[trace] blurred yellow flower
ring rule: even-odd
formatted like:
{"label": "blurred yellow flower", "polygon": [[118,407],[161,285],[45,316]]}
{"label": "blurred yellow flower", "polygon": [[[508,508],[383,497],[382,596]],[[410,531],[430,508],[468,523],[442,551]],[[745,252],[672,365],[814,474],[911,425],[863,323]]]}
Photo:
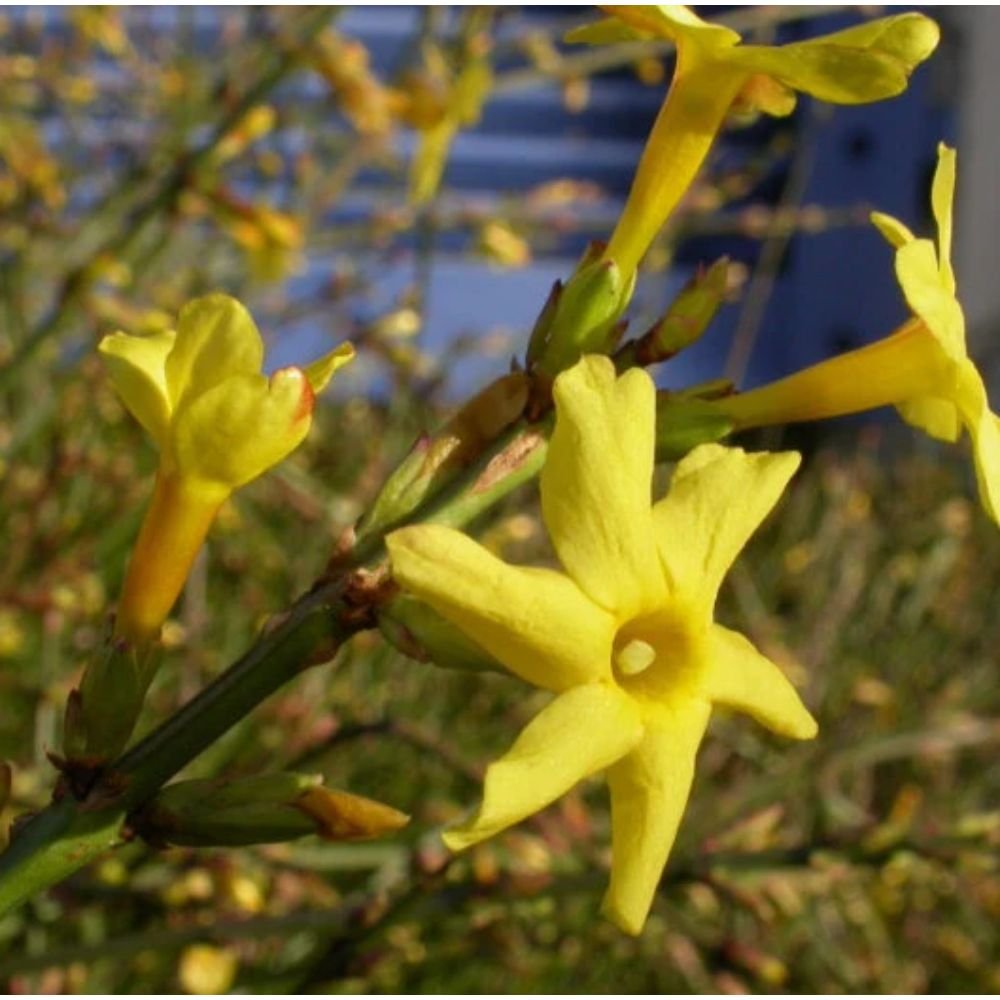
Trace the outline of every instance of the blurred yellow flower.
{"label": "blurred yellow flower", "polygon": [[803,370],[777,382],[719,401],[716,405],[741,428],[830,417],[894,404],[905,420],[937,438],[955,442],[964,426],[971,438],[981,503],[995,522],[1000,523],[1000,420],[990,410],[983,380],[967,353],[963,313],[955,295],[956,283],[950,260],[952,236],[952,209],[956,172],[956,152],[942,144],[932,189],[932,206],[938,230],[937,247],[931,239],[917,239],[902,222],[877,212],[872,220],[895,249],[895,271],[913,317],[889,337]]}
{"label": "blurred yellow flower", "polygon": [[774,731],[796,738],[812,738],[817,726],[780,670],[740,635],[714,623],[713,608],[719,584],[745,542],[777,500],[800,461],[796,453],[751,455],[712,444],[697,448],[678,465],[668,495],[653,506],[650,495],[654,458],[655,388],[647,373],[635,368],[618,379],[609,359],[589,355],[554,381],[557,419],[541,481],[543,518],[565,572],[507,565],[460,531],[433,525],[404,528],[387,537],[395,578],[520,677],[557,695],[486,774],[483,804],[470,820],[444,834],[449,847],[460,850],[501,831],[554,801],[584,777],[607,768],[612,800],[613,868],[604,911],[619,927],[632,934],[641,931],[689,794],[697,751],[714,703],[745,711]]}
{"label": "blurred yellow flower", "polygon": [[185,949],[180,958],[177,971],[179,984],[185,993],[196,995],[218,995],[226,993],[231,989],[239,967],[238,959],[233,951],[206,944],[194,944]]}
{"label": "blurred yellow flower", "polygon": [[409,198],[413,205],[420,206],[431,202],[438,192],[453,142],[462,128],[476,124],[479,120],[483,106],[489,95],[493,79],[488,59],[484,52],[473,55],[453,80],[446,85],[446,93],[436,114],[421,111],[416,105],[421,95],[419,89],[414,89],[409,103],[402,114],[418,129],[419,138],[409,169]]}
{"label": "blurred yellow flower", "polygon": [[16,656],[24,647],[27,636],[19,615],[12,609],[0,607],[0,659]]}
{"label": "blurred yellow flower", "polygon": [[229,494],[282,460],[301,443],[310,428],[315,395],[354,354],[353,346],[345,344],[304,368],[287,367],[268,377],[261,373],[264,345],[250,314],[238,301],[218,293],[191,301],[181,311],[176,329],[138,338],[119,332],[105,337],[99,347],[113,382],[124,403],[154,439],[161,454],[153,498],[133,554],[119,608],[117,633],[129,639],[145,639],[156,634],[185,581],[191,564],[218,509]]}
{"label": "blurred yellow flower", "polygon": [[920,14],[908,13],[877,20],[810,40],[781,46],[743,45],[737,32],[702,20],[687,7],[676,5],[622,6],[603,7],[610,17],[570,33],[568,41],[603,43],[656,38],[672,41],[678,50],[672,85],[645,148],[626,206],[608,246],[607,256],[615,261],[626,279],[633,271],[655,235],[689,186],[731,109],[736,107],[785,116],[794,108],[796,90],[835,104],[859,104],[901,94],[913,69],[933,51],[940,35],[936,23]]}

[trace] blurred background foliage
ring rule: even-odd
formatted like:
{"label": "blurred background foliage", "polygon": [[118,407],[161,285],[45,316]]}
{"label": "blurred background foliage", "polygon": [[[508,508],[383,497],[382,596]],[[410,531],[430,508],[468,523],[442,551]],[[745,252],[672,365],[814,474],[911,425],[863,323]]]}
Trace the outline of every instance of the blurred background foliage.
{"label": "blurred background foliage", "polygon": [[[476,801],[483,765],[506,747],[543,698],[506,675],[464,675],[406,659],[373,635],[361,635],[335,661],[300,677],[195,763],[191,775],[248,774],[278,766],[323,772],[331,784],[387,801],[414,816],[403,835],[373,844],[300,844],[233,851],[154,850],[134,843],[0,922],[0,974],[11,992],[317,991],[990,992],[1000,991],[1000,771],[997,766],[1000,539],[974,504],[963,459],[879,423],[849,423],[824,434],[766,435],[752,444],[804,447],[807,466],[727,582],[720,615],[785,665],[822,725],[814,744],[789,746],[743,720],[715,720],[679,839],[644,936],[628,940],[596,915],[609,863],[608,807],[600,787],[584,785],[532,821],[452,861],[434,832]],[[443,139],[477,116],[462,74],[476,64],[479,96],[542,86],[568,116],[581,115],[608,70],[652,114],[666,78],[662,53],[569,54],[555,43],[574,17],[472,9],[460,14],[423,12],[391,69],[379,69],[335,8],[87,9],[9,13],[0,25],[0,756],[14,763],[13,793],[2,823],[47,801],[64,700],[102,634],[148,494],[156,457],[113,394],[92,348],[103,332],[162,329],[188,297],[218,287],[245,298],[267,334],[275,366],[351,336],[363,355],[353,382],[319,409],[311,441],[278,469],[228,502],[165,635],[169,661],[151,695],[145,726],[163,718],[245,648],[265,620],[306,588],[417,434],[437,424],[456,398],[455,361],[486,357],[494,367],[522,346],[539,296],[461,328],[444,351],[427,318],[434,262],[488,261],[495,281],[522,270],[544,289],[558,246],[579,246],[613,220],[615,186],[556,162],[557,176],[512,196],[499,176],[492,197],[445,188],[424,207],[407,198]],[[864,213],[757,197],[795,135],[766,133],[696,189],[684,216],[693,233],[733,231],[750,240],[857,223]],[[506,558],[535,562],[549,555],[530,489],[495,511],[480,536]],[[797,11],[759,8],[735,12],[764,35]],[[677,240],[669,232],[651,259],[654,305]]]}

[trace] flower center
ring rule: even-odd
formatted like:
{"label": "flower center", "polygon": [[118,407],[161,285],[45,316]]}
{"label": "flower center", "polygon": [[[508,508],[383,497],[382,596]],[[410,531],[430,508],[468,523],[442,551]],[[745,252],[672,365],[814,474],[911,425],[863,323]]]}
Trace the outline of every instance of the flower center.
{"label": "flower center", "polygon": [[633,695],[661,699],[692,682],[702,660],[705,631],[689,614],[685,614],[679,609],[667,608],[630,621],[619,629],[613,645],[612,662],[615,678],[624,689]]}
{"label": "flower center", "polygon": [[631,639],[622,648],[615,650],[615,666],[620,673],[629,677],[640,674],[650,666],[656,659],[656,649],[643,639]]}

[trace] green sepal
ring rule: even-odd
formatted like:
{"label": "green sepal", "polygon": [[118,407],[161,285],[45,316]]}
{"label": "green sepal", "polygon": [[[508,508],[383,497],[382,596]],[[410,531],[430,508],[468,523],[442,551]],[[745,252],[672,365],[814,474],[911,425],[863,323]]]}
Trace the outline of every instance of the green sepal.
{"label": "green sepal", "polygon": [[379,610],[379,628],[386,640],[402,653],[414,659],[431,662],[442,668],[476,672],[505,672],[505,668],[428,605],[412,595],[401,592]]}
{"label": "green sepal", "polygon": [[163,789],[132,821],[134,829],[150,842],[183,846],[241,846],[288,841],[316,833],[316,822],[294,804],[305,791],[321,784],[320,776],[289,773],[275,773],[228,780],[198,779],[178,782]]}
{"label": "green sepal", "polygon": [[702,444],[717,442],[732,432],[733,424],[731,419],[719,413],[709,400],[685,397],[681,394],[660,393],[657,402],[656,427],[656,457],[662,461],[674,461],[683,457],[696,447]]}
{"label": "green sepal", "polygon": [[112,759],[124,749],[130,738],[143,707],[147,691],[159,667],[162,657],[162,648],[156,643],[136,644],[112,637],[86,666],[78,690],[73,692],[67,704],[63,743],[66,756],[71,759],[85,758],[95,763]]}

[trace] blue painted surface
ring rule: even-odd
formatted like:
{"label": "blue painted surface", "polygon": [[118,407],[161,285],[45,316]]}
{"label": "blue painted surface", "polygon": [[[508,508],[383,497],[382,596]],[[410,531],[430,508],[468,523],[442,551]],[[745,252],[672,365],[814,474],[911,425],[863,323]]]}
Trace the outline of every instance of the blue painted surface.
{"label": "blue painted surface", "polygon": [[[453,188],[508,193],[563,175],[600,182],[609,198],[597,214],[608,224],[625,196],[643,138],[657,110],[662,89],[643,87],[624,73],[594,81],[589,109],[582,117],[566,114],[554,87],[507,97],[488,107],[481,124],[458,141],[445,179]],[[872,227],[864,225],[796,236],[790,243],[752,353],[744,384],[754,385],[885,335],[906,316],[893,274],[891,251]],[[954,109],[934,92],[934,66],[919,68],[907,92],[894,100],[861,107],[823,109],[823,123],[808,130],[815,149],[802,204],[847,209],[863,204],[897,215],[916,228],[928,231],[928,192],[937,141],[954,137]],[[587,238],[563,246],[562,257],[543,258],[522,276],[500,275],[475,262],[441,261],[435,267],[428,308],[427,345],[444,351],[455,335],[482,323],[484,315],[524,334],[536,307],[519,299],[536,288],[539,303],[552,277],[567,274]],[[754,267],[760,247],[756,241],[730,237],[702,240],[679,248],[673,273],[648,277],[640,287],[633,313],[648,318],[680,288],[698,262],[726,253]],[[730,345],[738,308],[727,307],[705,339],[670,364],[661,377],[664,384],[681,385],[718,376]],[[747,132],[730,132],[721,140],[714,159],[726,165],[754,152],[755,142],[781,128],[801,128],[813,112],[806,97],[790,123],[767,123]],[[833,16],[782,30],[782,42],[838,29],[858,22],[850,16]],[[745,202],[774,202],[781,192],[781,162]],[[499,356],[459,371],[460,379],[501,369]]]}
{"label": "blue painted surface", "polygon": [[[544,181],[567,177],[599,183],[604,197],[581,210],[575,234],[557,236],[536,251],[536,263],[523,271],[501,272],[480,261],[459,257],[457,240],[441,237],[426,301],[424,347],[445,357],[471,331],[483,336],[490,350],[455,363],[453,386],[460,391],[507,367],[511,354],[521,353],[536,312],[555,278],[567,276],[588,238],[606,235],[627,192],[633,169],[665,88],[643,86],[625,71],[594,79],[587,108],[577,116],[565,111],[559,89],[551,86],[505,94],[488,103],[480,125],[458,137],[446,175],[446,186],[483,203],[518,197]],[[887,333],[904,315],[892,273],[890,252],[872,228],[860,227],[796,237],[789,248],[751,358],[746,384],[755,384]],[[953,134],[953,113],[933,92],[933,65],[919,69],[907,94],[893,101],[859,108],[832,109],[823,126],[809,130],[816,145],[804,202],[831,208],[866,203],[897,215],[919,229],[926,224],[928,186],[936,142]],[[652,318],[687,278],[698,261],[727,253],[753,267],[760,245],[746,237],[700,239],[679,248],[672,274],[649,276],[639,287],[636,303],[637,327]],[[416,7],[349,8],[338,28],[366,42],[376,68],[388,73],[397,65],[419,21]],[[380,276],[375,297],[352,305],[358,323],[370,318],[415,276],[412,240],[404,239],[388,261],[359,246],[354,256],[362,268]],[[670,366],[664,381],[679,384],[718,376],[728,348],[737,310],[728,307],[707,337]],[[365,218],[375,205],[400,201],[399,177],[367,170],[360,185],[322,225],[335,226]],[[716,163],[737,164],[777,130],[801,128],[809,113],[806,100],[791,122],[765,122],[749,131],[727,133],[716,150]],[[302,324],[277,330],[270,358],[275,365],[303,360],[328,342],[323,332]],[[588,17],[587,8],[536,7],[508,9],[500,26],[507,38],[526,23],[567,28]],[[145,123],[115,119],[98,109],[89,125],[95,145],[112,146],[108,166],[117,162],[113,149],[141,146]],[[217,48],[225,8],[201,7],[185,11],[197,48]],[[328,279],[335,262],[317,254],[287,283],[285,299],[306,295]],[[129,18],[143,18],[143,31],[174,31],[181,15],[176,8],[156,7],[130,11]],[[781,30],[783,42],[856,23],[856,18],[837,16]],[[281,93],[283,102],[324,100],[324,84],[307,74]],[[783,164],[778,162],[743,204],[772,202],[780,195]],[[291,152],[303,145],[294,125],[269,138],[276,149]],[[53,33],[64,28],[61,8],[32,8]],[[281,183],[267,182],[267,196],[280,204]],[[46,132],[58,149],[60,124],[53,119]],[[258,182],[249,174],[235,181],[247,193]],[[412,136],[398,140],[403,156],[413,148]],[[98,63],[97,72],[113,74],[115,68]]]}

